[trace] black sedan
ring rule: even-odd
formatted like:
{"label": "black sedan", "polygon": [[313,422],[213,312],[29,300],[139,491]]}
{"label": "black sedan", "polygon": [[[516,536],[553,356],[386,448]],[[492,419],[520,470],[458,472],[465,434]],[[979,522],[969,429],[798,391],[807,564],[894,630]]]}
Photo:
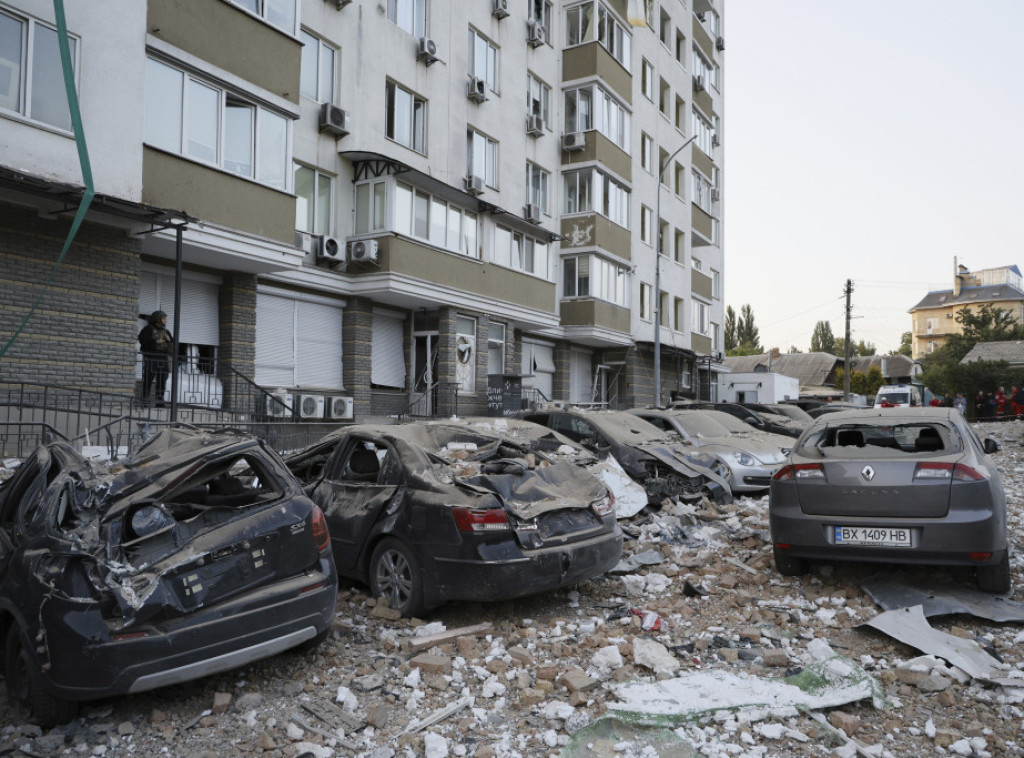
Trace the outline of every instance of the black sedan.
{"label": "black sedan", "polygon": [[324,518],[274,452],[259,440],[231,432],[208,433],[188,428],[170,428],[155,434],[124,467],[91,462],[63,442],[48,443],[25,460],[0,490],[0,628],[4,644],[3,663],[9,701],[19,717],[49,725],[73,719],[79,701],[150,690],[238,667],[304,643],[314,644],[329,632],[337,595],[337,579]]}
{"label": "black sedan", "polygon": [[372,593],[406,616],[417,616],[449,600],[491,601],[515,598],[578,583],[602,575],[620,560],[623,540],[608,491],[600,481],[570,461],[554,461],[507,438],[462,425],[440,424],[358,425],[344,427],[287,459],[287,464],[306,485],[308,494],[325,510],[339,574],[369,585]]}
{"label": "black sedan", "polygon": [[770,488],[769,517],[776,567],[785,576],[806,572],[808,559],[860,561],[974,567],[980,590],[1005,593],[1010,587],[1005,496],[997,469],[988,456],[1000,448],[994,439],[980,440],[958,411],[946,408],[905,408],[828,414],[818,419],[796,443],[784,467],[775,474]]}

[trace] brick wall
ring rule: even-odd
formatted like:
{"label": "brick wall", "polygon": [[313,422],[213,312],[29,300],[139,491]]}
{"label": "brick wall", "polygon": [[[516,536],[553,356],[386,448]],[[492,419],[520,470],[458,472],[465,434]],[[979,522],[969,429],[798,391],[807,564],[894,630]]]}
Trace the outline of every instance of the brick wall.
{"label": "brick wall", "polygon": [[233,374],[228,367],[251,380],[255,377],[256,291],[256,275],[225,271],[219,293],[219,362],[220,378],[226,391],[225,407],[231,407],[234,399],[230,397],[231,388],[236,386]]}

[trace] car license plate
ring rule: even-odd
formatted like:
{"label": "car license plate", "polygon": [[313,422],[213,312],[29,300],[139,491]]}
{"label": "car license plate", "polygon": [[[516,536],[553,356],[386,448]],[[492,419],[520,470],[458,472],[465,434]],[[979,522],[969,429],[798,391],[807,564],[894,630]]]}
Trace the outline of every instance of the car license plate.
{"label": "car license plate", "polygon": [[863,527],[840,526],[834,526],[834,541],[836,545],[882,546],[911,547],[911,537],[910,528]]}

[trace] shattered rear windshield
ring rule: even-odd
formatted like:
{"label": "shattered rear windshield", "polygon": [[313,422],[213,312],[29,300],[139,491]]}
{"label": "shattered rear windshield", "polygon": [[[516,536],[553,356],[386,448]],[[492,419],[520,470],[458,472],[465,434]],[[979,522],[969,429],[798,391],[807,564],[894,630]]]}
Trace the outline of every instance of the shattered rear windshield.
{"label": "shattered rear windshield", "polygon": [[795,451],[800,456],[811,458],[846,457],[899,457],[911,454],[945,455],[963,452],[963,440],[955,428],[944,424],[915,422],[889,424],[845,423],[826,425],[807,436]]}

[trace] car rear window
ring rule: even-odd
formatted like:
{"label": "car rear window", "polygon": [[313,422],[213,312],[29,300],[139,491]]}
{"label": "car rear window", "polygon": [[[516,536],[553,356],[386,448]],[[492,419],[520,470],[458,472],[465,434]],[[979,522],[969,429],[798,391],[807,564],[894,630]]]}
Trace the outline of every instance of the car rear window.
{"label": "car rear window", "polygon": [[884,401],[897,404],[909,404],[910,400],[909,393],[903,392],[889,392],[882,394],[880,393],[877,398],[878,404]]}
{"label": "car rear window", "polygon": [[806,437],[796,452],[804,457],[835,457],[839,456],[868,457],[876,456],[891,457],[926,454],[941,455],[963,452],[963,441],[957,432],[944,424],[934,423],[909,422],[892,424],[870,424],[846,423],[824,426]]}

